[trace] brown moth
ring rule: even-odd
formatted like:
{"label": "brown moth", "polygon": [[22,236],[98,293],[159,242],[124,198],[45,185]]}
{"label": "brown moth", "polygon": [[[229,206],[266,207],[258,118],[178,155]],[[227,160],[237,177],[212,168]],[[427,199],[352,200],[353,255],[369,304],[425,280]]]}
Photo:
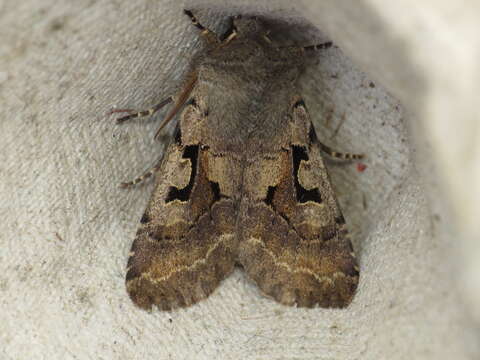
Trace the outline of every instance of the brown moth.
{"label": "brown moth", "polygon": [[134,184],[151,175],[156,174],[156,186],[133,243],[127,269],[126,286],[133,303],[147,310],[154,305],[164,310],[187,306],[207,297],[233,271],[235,263],[242,265],[246,273],[266,295],[285,305],[335,307],[346,307],[350,302],[358,285],[359,273],[355,257],[345,224],[321,156],[322,151],[337,158],[356,159],[362,155],[336,153],[319,142],[302,98],[297,93],[295,82],[304,64],[306,51],[328,47],[330,43],[305,47],[279,47],[269,39],[263,22],[254,17],[232,17],[231,29],[222,37],[203,27],[189,10],[185,12],[207,41],[207,49],[195,58],[180,94],[168,98],[151,109],[121,117],[119,121],[152,114],[173,100],[174,106],[161,127],[183,108],[173,139],[158,166],[143,176],[125,185]]}

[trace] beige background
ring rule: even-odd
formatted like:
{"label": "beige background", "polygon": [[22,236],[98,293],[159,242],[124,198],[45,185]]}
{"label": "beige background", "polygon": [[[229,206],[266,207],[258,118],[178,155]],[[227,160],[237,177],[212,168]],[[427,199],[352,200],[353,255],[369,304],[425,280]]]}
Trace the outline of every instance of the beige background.
{"label": "beige background", "polygon": [[[290,1],[206,1],[191,3],[164,1],[103,1],[3,0],[0,4],[0,93],[1,122],[0,183],[0,359],[480,359],[480,298],[478,226],[479,188],[478,95],[478,14],[474,2],[457,8],[447,1],[402,2],[402,6],[392,1],[301,1],[295,5]],[[193,52],[202,49],[197,32],[182,13],[184,5],[193,8],[201,21],[218,31],[225,28],[227,15],[242,13],[262,14],[273,21],[274,37],[280,41],[310,43],[331,39],[340,47],[314,55],[300,85],[321,140],[339,150],[367,153],[366,170],[358,173],[355,164],[328,163],[334,185],[354,237],[361,268],[360,288],[349,309],[341,310],[287,308],[263,297],[239,269],[206,300],[190,308],[171,312],[144,312],[133,307],[124,289],[125,261],[139,221],[152,189],[151,182],[128,191],[117,188],[120,182],[131,179],[156,162],[164,146],[152,139],[161,115],[119,126],[105,113],[114,107],[146,108],[164,98],[177,86]]]}

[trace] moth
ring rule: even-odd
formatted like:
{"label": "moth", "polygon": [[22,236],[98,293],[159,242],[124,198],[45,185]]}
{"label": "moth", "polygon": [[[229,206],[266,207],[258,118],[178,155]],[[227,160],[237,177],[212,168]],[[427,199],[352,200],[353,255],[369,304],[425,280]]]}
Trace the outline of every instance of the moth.
{"label": "moth", "polygon": [[312,50],[327,48],[331,43],[304,47],[276,45],[268,36],[268,30],[263,21],[256,17],[239,16],[230,18],[230,28],[224,36],[219,36],[199,23],[191,11],[184,10],[206,41],[206,49],[195,57],[180,91],[148,110],[137,112],[127,109],[131,114],[118,118],[119,122],[152,114],[170,102],[174,104],[160,128],[181,112],[174,135],[157,167],[124,186],[135,184],[154,174],[156,178],[156,186],[144,215],[132,246],[127,266],[126,287],[131,299],[139,307],[150,310],[153,304],[163,310],[189,306],[208,296],[232,271],[237,263],[241,265],[249,278],[255,282],[264,294],[283,304],[304,307],[344,307],[349,304],[357,288],[359,272],[346,225],[322,159],[322,152],[337,158],[356,159],[363,155],[337,153],[319,141],[304,102],[297,92],[295,83],[305,64],[306,54]]}

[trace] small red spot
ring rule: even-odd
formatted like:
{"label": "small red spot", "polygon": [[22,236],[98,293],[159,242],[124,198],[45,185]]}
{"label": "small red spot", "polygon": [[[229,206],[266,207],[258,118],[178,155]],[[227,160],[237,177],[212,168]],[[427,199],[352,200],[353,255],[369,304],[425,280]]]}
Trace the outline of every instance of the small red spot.
{"label": "small red spot", "polygon": [[357,163],[357,171],[360,172],[364,172],[366,170],[367,166],[366,164],[362,163]]}

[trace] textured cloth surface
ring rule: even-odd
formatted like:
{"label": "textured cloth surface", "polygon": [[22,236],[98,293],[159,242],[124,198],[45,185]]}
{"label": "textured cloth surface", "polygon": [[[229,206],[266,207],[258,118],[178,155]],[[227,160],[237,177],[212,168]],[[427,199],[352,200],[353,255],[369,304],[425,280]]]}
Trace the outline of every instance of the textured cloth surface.
{"label": "textured cloth surface", "polygon": [[[132,179],[157,161],[163,150],[163,144],[152,139],[164,111],[150,119],[138,120],[118,127],[107,112],[114,107],[146,109],[175,91],[193,53],[202,47],[196,30],[182,13],[184,2],[148,1],[122,2],[5,0],[0,5],[0,93],[2,148],[0,155],[0,227],[0,359],[413,359],[480,359],[478,322],[474,323],[468,297],[458,284],[462,260],[446,212],[437,211],[447,200],[431,201],[440,190],[432,189],[425,147],[417,157],[415,144],[422,144],[406,130],[415,118],[374,79],[364,74],[338,47],[314,55],[300,85],[320,140],[338,150],[367,153],[366,170],[361,173],[353,163],[326,162],[353,238],[361,269],[359,289],[351,305],[344,310],[287,308],[264,297],[238,269],[206,300],[192,307],[171,312],[146,312],[135,308],[127,296],[124,285],[126,259],[141,216],[153,188],[150,182],[130,190],[119,189],[118,183]],[[306,22],[287,2],[245,1],[207,7],[196,4],[198,18],[212,29],[225,29],[227,15],[249,12],[271,17],[278,41],[321,42],[328,38]],[[378,63],[378,79],[395,85],[391,88],[419,115],[421,104],[401,86],[401,78],[409,89],[412,69],[395,67],[388,54],[365,65],[368,51],[345,41],[358,24],[375,24],[360,9],[347,11],[331,2],[331,15],[324,23],[337,44],[357,53],[357,61],[372,73]],[[298,10],[311,17],[324,8],[304,0]],[[405,71],[389,78],[387,69]],[[349,17],[353,30],[340,26]],[[426,84],[418,83],[419,94]],[[355,23],[355,15],[365,15]]]}

